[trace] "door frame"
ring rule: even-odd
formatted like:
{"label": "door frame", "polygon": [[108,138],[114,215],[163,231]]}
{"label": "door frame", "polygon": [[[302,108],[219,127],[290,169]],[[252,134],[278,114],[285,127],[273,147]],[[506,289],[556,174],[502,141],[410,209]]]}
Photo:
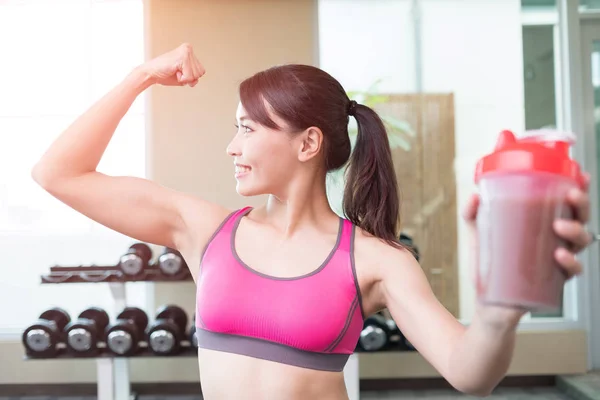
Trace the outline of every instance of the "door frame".
{"label": "door frame", "polygon": [[[596,190],[598,178],[596,155],[593,151],[595,144],[593,121],[586,117],[584,102],[593,102],[592,93],[583,90],[583,76],[590,76],[581,70],[585,67],[589,71],[589,63],[583,62],[582,55],[586,50],[582,49],[581,33],[582,26],[594,25],[600,21],[600,12],[593,10],[583,10],[578,7],[578,1],[568,0],[558,0],[556,7],[550,7],[521,10],[522,26],[546,26],[553,27],[556,123],[558,129],[577,133],[577,141],[573,149],[573,156],[592,176],[590,189],[592,210],[589,229],[599,233],[597,212],[599,201]],[[598,246],[594,244],[579,256],[584,268],[583,276],[570,280],[565,287],[563,313],[562,317],[553,318],[545,317],[534,318],[528,315],[524,317],[519,326],[519,330],[553,330],[584,329],[588,337],[588,363],[590,368],[600,369],[600,313],[592,313],[592,305],[600,306],[600,300],[597,293],[600,288],[600,280],[598,276]],[[586,119],[592,122],[592,129],[583,126]],[[584,93],[589,97],[584,100]]]}
{"label": "door frame", "polygon": [[[600,218],[599,207],[600,201],[598,193],[600,176],[597,150],[596,126],[594,112],[594,98],[592,75],[591,57],[593,49],[593,41],[600,41],[600,18],[580,18],[581,80],[581,106],[580,110],[582,139],[580,154],[583,166],[591,175],[591,180],[589,189],[590,195],[591,211],[589,229],[593,232],[599,232],[600,226]],[[585,267],[581,282],[581,296],[585,296],[583,300],[585,313],[583,319],[587,320],[589,365],[590,369],[600,369],[600,249],[597,243],[593,243],[582,256]]]}
{"label": "door frame", "polygon": [[[559,0],[557,4],[560,30],[560,66],[562,74],[561,81],[563,124],[560,128],[577,133],[577,141],[573,149],[574,157],[591,176],[589,192],[590,196],[591,212],[588,229],[596,233],[600,227],[599,202],[598,190],[600,177],[598,168],[599,164],[596,153],[596,141],[594,115],[594,104],[591,75],[591,60],[592,42],[596,37],[600,41],[600,13],[594,10],[583,12],[579,9],[579,1],[567,0]],[[577,320],[581,323],[587,334],[588,358],[588,369],[600,369],[600,312],[593,309],[600,307],[600,248],[598,243],[594,243],[578,256],[584,266],[582,276],[575,279],[577,287]]]}

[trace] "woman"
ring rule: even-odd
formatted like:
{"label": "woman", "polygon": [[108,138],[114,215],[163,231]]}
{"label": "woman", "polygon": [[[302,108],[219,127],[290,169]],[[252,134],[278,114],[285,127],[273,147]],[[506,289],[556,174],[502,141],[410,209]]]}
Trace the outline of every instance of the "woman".
{"label": "woman", "polygon": [[[238,193],[244,196],[269,194],[267,204],[257,209],[229,210],[196,197],[171,190],[144,179],[106,176],[95,170],[117,126],[137,96],[152,84],[195,86],[205,72],[189,45],[185,44],[138,67],[128,77],[80,117],[53,143],[32,171],[33,177],[45,190],[74,209],[108,227],[135,239],[178,249],[187,261],[197,285],[197,320],[201,382],[205,399],[347,399],[342,369],[357,342],[364,317],[387,307],[407,338],[450,384],[465,394],[488,395],[506,373],[513,351],[516,327],[523,310],[479,305],[471,325],[466,329],[437,301],[417,261],[396,239],[399,201],[389,145],[383,125],[374,110],[349,100],[339,82],[317,68],[295,65],[276,67],[257,74],[241,84],[236,133],[226,151],[233,158]],[[559,250],[555,255],[567,275],[572,276],[582,269],[573,255],[588,245],[591,237],[583,228],[590,212],[586,192],[575,190],[570,195],[571,204],[578,209],[579,221],[558,221],[555,231],[572,244],[573,253]],[[326,172],[343,166],[350,160],[344,202],[347,219],[340,219],[329,207],[325,187]],[[351,155],[347,127],[350,116],[357,120],[359,132],[355,149]],[[475,195],[466,207],[465,218],[473,226],[478,204]]]}

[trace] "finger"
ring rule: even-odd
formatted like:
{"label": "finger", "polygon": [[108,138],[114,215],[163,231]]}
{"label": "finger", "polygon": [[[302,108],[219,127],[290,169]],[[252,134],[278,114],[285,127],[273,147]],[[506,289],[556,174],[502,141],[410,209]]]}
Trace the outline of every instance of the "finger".
{"label": "finger", "polygon": [[570,243],[570,246],[574,252],[578,252],[589,245],[592,239],[591,234],[587,232],[581,222],[577,221],[560,219],[553,222],[553,226],[554,230],[559,237]]}
{"label": "finger", "polygon": [[194,56],[192,55],[190,55],[189,60],[190,65],[193,72],[193,78],[196,82],[200,76],[200,70]]}
{"label": "finger", "polygon": [[178,61],[178,69],[181,73],[181,75],[178,74],[178,80],[181,85],[186,85],[189,81],[194,80],[192,70],[190,67],[188,60],[193,52],[192,47],[189,43],[184,43],[177,49]]}
{"label": "finger", "polygon": [[191,82],[188,86],[192,87],[196,86],[199,80],[204,74],[205,72],[203,67],[197,59],[192,53],[190,56],[190,63],[191,63],[194,74],[195,81]]}
{"label": "finger", "polygon": [[579,189],[573,189],[567,194],[567,199],[570,204],[574,209],[576,214],[575,218],[579,220],[580,222],[585,223],[589,220],[590,206],[589,195],[585,192]]}
{"label": "finger", "polygon": [[576,259],[574,254],[570,252],[563,248],[558,248],[555,252],[555,258],[559,264],[562,270],[568,278],[573,276],[578,275],[582,272],[582,267],[580,262]]}
{"label": "finger", "polygon": [[178,81],[183,85],[188,84],[196,79],[194,76],[192,68],[190,61],[189,52],[184,56],[184,58],[182,62],[181,71],[182,72],[181,79]]}
{"label": "finger", "polygon": [[203,76],[206,72],[205,68],[204,67],[196,57],[192,57],[194,58],[194,62],[198,69],[199,73],[199,78]]}
{"label": "finger", "polygon": [[468,221],[470,222],[475,221],[477,215],[477,211],[479,206],[480,200],[479,196],[477,194],[473,194],[470,198],[463,212],[463,218]]}
{"label": "finger", "polygon": [[189,84],[190,87],[194,87],[198,83],[198,79],[202,76],[203,72],[201,70],[201,66],[197,59],[191,52],[188,58],[188,62],[193,73],[193,79]]}
{"label": "finger", "polygon": [[182,75],[181,83],[183,84],[187,84],[195,80],[194,74],[190,64],[188,62],[184,62],[182,69],[183,74]]}
{"label": "finger", "polygon": [[590,174],[586,172],[585,171],[582,175],[583,179],[583,190],[588,193],[590,181]]}

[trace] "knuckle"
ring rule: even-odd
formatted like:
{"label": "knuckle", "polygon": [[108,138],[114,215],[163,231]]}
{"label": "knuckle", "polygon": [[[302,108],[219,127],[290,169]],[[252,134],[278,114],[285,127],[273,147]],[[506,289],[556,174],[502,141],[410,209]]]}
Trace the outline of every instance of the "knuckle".
{"label": "knuckle", "polygon": [[589,206],[590,202],[590,196],[586,193],[584,193],[583,198],[582,200],[584,204],[586,207]]}
{"label": "knuckle", "polygon": [[584,237],[584,242],[583,240],[584,246],[586,246],[590,245],[593,241],[593,237],[591,233],[589,232],[585,232]]}

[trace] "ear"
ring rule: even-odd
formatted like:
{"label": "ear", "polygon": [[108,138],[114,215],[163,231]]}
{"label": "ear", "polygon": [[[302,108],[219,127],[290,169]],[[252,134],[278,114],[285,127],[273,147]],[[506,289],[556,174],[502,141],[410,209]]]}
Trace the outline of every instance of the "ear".
{"label": "ear", "polygon": [[310,127],[301,134],[300,133],[301,141],[298,154],[298,159],[302,162],[306,162],[314,158],[319,152],[322,146],[323,140],[323,135],[322,131],[318,128],[314,127]]}

